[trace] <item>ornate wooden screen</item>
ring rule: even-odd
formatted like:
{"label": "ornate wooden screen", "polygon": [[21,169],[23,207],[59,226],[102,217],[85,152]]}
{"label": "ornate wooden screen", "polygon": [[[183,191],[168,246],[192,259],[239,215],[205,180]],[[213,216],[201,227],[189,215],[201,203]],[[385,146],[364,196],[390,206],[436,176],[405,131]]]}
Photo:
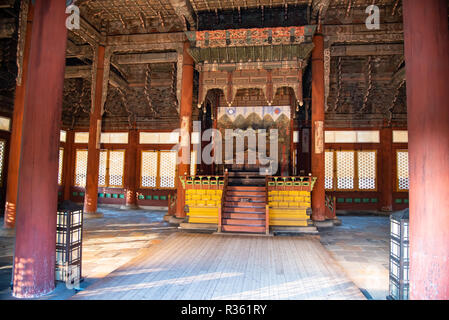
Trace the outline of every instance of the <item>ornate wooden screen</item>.
{"label": "ornate wooden screen", "polygon": [[196,150],[192,150],[191,152],[190,173],[191,176],[195,176],[196,174],[196,166],[197,154]]}
{"label": "ornate wooden screen", "polygon": [[160,167],[159,174],[159,186],[162,188],[175,188],[175,183],[176,167],[177,153],[174,151],[161,151],[160,154],[159,169]]}
{"label": "ornate wooden screen", "polygon": [[325,189],[331,191],[377,191],[377,152],[372,150],[370,151],[356,151],[352,150],[336,151],[329,150],[325,152]]}
{"label": "ornate wooden screen", "polygon": [[124,176],[124,172],[125,150],[100,150],[98,185],[102,187],[123,187]]}
{"label": "ornate wooden screen", "polygon": [[99,164],[98,186],[104,187],[106,186],[106,182],[107,164],[107,150],[102,150],[100,151]]}
{"label": "ornate wooden screen", "polygon": [[376,190],[376,151],[357,151],[357,165],[358,169],[357,173],[358,183],[358,190]]}
{"label": "ornate wooden screen", "polygon": [[408,151],[406,150],[397,150],[397,188],[398,191],[408,191],[409,189],[409,170]]}
{"label": "ornate wooden screen", "polygon": [[336,186],[338,190],[355,190],[355,155],[354,151],[337,151],[336,154],[337,164],[336,169],[337,177]]}
{"label": "ornate wooden screen", "polygon": [[64,148],[60,148],[59,150],[59,154],[58,175],[58,185],[62,185],[62,180],[63,164]]}
{"label": "ornate wooden screen", "polygon": [[109,151],[108,182],[108,187],[122,187],[123,183],[125,154],[124,150],[113,151]]}
{"label": "ornate wooden screen", "polygon": [[333,151],[326,151],[325,154],[325,189],[330,190],[334,189],[334,155]]}
{"label": "ornate wooden screen", "polygon": [[141,188],[175,188],[176,184],[176,167],[177,155],[176,151],[142,151],[141,172]]}
{"label": "ornate wooden screen", "polygon": [[76,152],[75,170],[74,185],[76,186],[85,187],[86,183],[87,169],[87,165],[88,151],[86,150],[77,149]]}
{"label": "ornate wooden screen", "polygon": [[0,140],[0,186],[3,186],[3,180],[4,166],[5,152],[6,144],[5,140]]}
{"label": "ornate wooden screen", "polygon": [[158,161],[158,151],[142,151],[141,164],[141,187],[148,188],[155,188],[157,185]]}

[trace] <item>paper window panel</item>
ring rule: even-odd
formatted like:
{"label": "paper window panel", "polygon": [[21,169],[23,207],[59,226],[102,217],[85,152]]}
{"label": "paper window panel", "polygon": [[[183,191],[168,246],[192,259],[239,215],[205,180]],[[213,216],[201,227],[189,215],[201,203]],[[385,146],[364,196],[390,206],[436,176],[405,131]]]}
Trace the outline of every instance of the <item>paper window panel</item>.
{"label": "paper window panel", "polygon": [[100,153],[99,162],[99,166],[98,185],[101,186],[106,186],[106,181],[107,161],[107,151],[105,150],[101,150]]}
{"label": "paper window panel", "polygon": [[156,187],[157,178],[158,162],[158,152],[154,151],[142,151],[141,168],[141,187]]}
{"label": "paper window panel", "polygon": [[376,152],[372,151],[360,151],[357,153],[358,171],[358,190],[376,190]]}
{"label": "paper window panel", "polygon": [[114,187],[119,187],[123,186],[123,175],[124,169],[125,151],[121,150],[123,151],[110,151],[109,154],[109,186]]}
{"label": "paper window panel", "polygon": [[325,189],[331,190],[334,187],[333,183],[334,167],[334,152],[330,151],[326,151],[325,154]]}
{"label": "paper window panel", "polygon": [[77,143],[88,143],[89,137],[89,132],[75,132],[74,142]]}
{"label": "paper window panel", "polygon": [[160,154],[160,175],[159,173],[160,181],[159,186],[163,188],[174,188],[175,186],[176,165],[177,153],[174,151],[161,151]]}
{"label": "paper window panel", "polygon": [[87,162],[88,154],[87,150],[77,150],[76,153],[75,177],[75,185],[78,186],[85,187],[86,183],[87,167]]}
{"label": "paper window panel", "polygon": [[66,138],[67,134],[66,131],[62,130],[60,132],[60,142],[66,142]]}
{"label": "paper window panel", "polygon": [[6,117],[0,117],[0,130],[6,131],[10,131],[11,123],[11,119]]}
{"label": "paper window panel", "polygon": [[337,167],[337,189],[344,190],[354,190],[354,176],[355,170],[354,151],[336,151]]}
{"label": "paper window panel", "polygon": [[408,131],[404,130],[393,130],[392,135],[393,133],[393,143],[408,143]]}
{"label": "paper window panel", "polygon": [[64,149],[62,148],[60,148],[59,152],[58,169],[58,185],[62,185],[62,181],[63,163]]}
{"label": "paper window panel", "polygon": [[404,191],[409,190],[409,166],[408,155],[408,151],[397,151],[397,168],[398,186],[398,190],[400,191]]}

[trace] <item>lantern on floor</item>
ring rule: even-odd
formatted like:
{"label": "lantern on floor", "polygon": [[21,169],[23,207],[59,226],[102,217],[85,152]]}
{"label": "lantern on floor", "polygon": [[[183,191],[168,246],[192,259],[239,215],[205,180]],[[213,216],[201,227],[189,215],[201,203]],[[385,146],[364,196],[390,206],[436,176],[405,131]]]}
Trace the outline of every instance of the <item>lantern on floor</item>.
{"label": "lantern on floor", "polygon": [[82,241],[83,213],[83,209],[82,207],[70,202],[65,202],[58,207],[57,218],[56,245],[56,258],[55,275],[56,281],[62,281],[68,284],[73,284],[78,283],[82,280],[81,275]]}
{"label": "lantern on floor", "polygon": [[390,253],[389,288],[389,295],[386,299],[393,300],[409,300],[409,209],[405,209],[405,210],[395,213],[390,216]]}

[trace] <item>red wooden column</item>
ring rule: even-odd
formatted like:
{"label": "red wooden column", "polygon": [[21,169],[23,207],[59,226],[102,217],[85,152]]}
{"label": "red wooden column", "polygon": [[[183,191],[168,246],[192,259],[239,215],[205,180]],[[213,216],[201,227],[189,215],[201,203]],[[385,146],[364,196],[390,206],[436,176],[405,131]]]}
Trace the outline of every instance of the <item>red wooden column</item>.
{"label": "red wooden column", "polygon": [[403,5],[407,95],[409,142],[410,206],[410,299],[449,299],[449,187],[449,84],[448,80],[449,68],[449,51],[448,12],[446,0],[404,0]]}
{"label": "red wooden column", "polygon": [[22,74],[21,84],[16,86],[15,95],[13,116],[12,125],[12,132],[10,142],[10,146],[8,166],[7,186],[4,223],[4,229],[11,229],[15,228],[17,197],[19,168],[21,144],[23,117],[26,89],[28,74],[27,76],[29,62],[32,28],[32,24],[34,12],[34,7],[30,1],[27,20],[24,51],[23,55]]}
{"label": "red wooden column", "polygon": [[384,127],[381,129],[380,136],[381,149],[380,154],[380,167],[381,171],[379,176],[380,178],[379,185],[381,193],[381,211],[390,212],[393,210],[393,164],[392,141],[392,131],[391,127]]}
{"label": "red wooden column", "polygon": [[185,217],[184,207],[185,203],[185,197],[184,190],[178,177],[190,173],[190,168],[189,164],[190,160],[190,143],[191,145],[190,135],[192,131],[192,109],[193,87],[194,61],[187,51],[190,46],[188,41],[184,42],[183,55],[182,83],[180,113],[180,125],[181,133],[179,157],[181,160],[177,168],[177,192],[176,217],[181,218]]}
{"label": "red wooden column", "polygon": [[74,166],[74,137],[75,135],[73,130],[66,130],[66,139],[64,151],[64,158],[63,162],[64,170],[63,178],[64,188],[64,195],[63,200],[70,200],[71,192],[71,187],[73,182]]}
{"label": "red wooden column", "polygon": [[94,99],[90,115],[89,139],[88,144],[88,156],[87,171],[86,186],[84,204],[84,214],[90,217],[102,217],[102,214],[97,213],[98,187],[99,164],[100,148],[101,123],[102,115],[102,96],[104,72],[105,50],[105,46],[99,46],[97,53],[97,66],[95,84],[95,99]]}
{"label": "red wooden column", "polygon": [[315,46],[312,52],[312,135],[311,140],[312,144],[311,157],[312,176],[317,178],[312,194],[312,219],[315,221],[321,221],[325,220],[325,167],[324,138],[324,121],[325,117],[324,106],[324,91],[324,38],[322,34],[318,33],[313,40]]}
{"label": "red wooden column", "polygon": [[65,8],[66,10],[66,1],[37,0],[35,6],[28,75],[22,131],[22,148],[18,184],[16,235],[13,280],[13,296],[21,298],[28,298],[40,296],[53,290],[55,285],[55,253],[57,200],[58,194],[58,166],[60,133],[67,36]]}
{"label": "red wooden column", "polygon": [[138,173],[137,168],[137,157],[138,131],[134,129],[129,131],[129,139],[126,157],[125,167],[126,169],[125,202],[124,209],[130,209],[137,208],[137,199],[136,190],[138,181],[137,177]]}

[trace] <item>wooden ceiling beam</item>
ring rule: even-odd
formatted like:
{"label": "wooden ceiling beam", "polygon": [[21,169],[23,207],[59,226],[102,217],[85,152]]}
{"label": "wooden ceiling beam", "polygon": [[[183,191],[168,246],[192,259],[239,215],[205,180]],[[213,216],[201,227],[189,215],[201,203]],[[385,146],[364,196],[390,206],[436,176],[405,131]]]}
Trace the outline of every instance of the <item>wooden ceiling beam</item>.
{"label": "wooden ceiling beam", "polygon": [[131,54],[115,55],[113,58],[114,62],[120,65],[137,64],[142,64],[165,63],[170,63],[177,62],[178,58],[178,54],[175,52],[165,52],[163,53],[153,53]]}
{"label": "wooden ceiling beam", "polygon": [[331,56],[337,57],[340,56],[364,56],[397,55],[404,55],[404,48],[403,44],[368,44],[366,45],[336,45],[331,47]]}
{"label": "wooden ceiling beam", "polygon": [[[86,79],[91,80],[92,66],[88,65],[84,65],[82,66],[66,66],[65,71],[65,79],[82,78]],[[128,86],[128,82],[122,78],[122,77],[112,70],[109,70],[109,82],[112,86],[117,87],[123,88]]]}
{"label": "wooden ceiling beam", "polygon": [[331,1],[329,0],[313,0],[311,4],[311,23],[319,23],[318,19],[322,20],[323,21],[326,15],[329,5]]}
{"label": "wooden ceiling beam", "polygon": [[[196,29],[196,14],[189,0],[170,0],[169,1],[177,16],[182,20],[183,24],[186,20],[189,23],[190,27],[191,31],[192,30]],[[187,31],[189,30],[184,30]]]}

